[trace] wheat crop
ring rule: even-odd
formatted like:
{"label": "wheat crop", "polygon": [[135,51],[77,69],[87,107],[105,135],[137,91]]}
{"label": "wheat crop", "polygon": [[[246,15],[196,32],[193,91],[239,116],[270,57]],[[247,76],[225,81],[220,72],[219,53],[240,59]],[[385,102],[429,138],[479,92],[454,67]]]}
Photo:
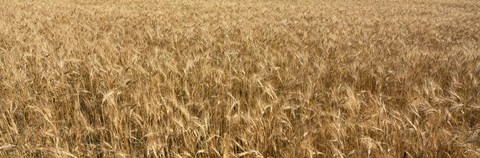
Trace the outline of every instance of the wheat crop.
{"label": "wheat crop", "polygon": [[139,0],[0,0],[0,157],[471,157],[480,157],[480,1],[474,0]]}

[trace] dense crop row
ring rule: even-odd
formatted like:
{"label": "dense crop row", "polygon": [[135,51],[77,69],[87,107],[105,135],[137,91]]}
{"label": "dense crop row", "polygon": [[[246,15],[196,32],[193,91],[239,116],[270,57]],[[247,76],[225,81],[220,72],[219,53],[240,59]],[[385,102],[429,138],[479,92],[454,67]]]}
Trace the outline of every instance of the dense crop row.
{"label": "dense crop row", "polygon": [[60,0],[16,1],[0,0],[0,157],[243,157],[480,157],[480,2],[475,0],[409,0],[405,1],[383,0],[338,1],[330,0],[249,0],[245,1],[225,0],[184,0],[178,1],[154,0]]}

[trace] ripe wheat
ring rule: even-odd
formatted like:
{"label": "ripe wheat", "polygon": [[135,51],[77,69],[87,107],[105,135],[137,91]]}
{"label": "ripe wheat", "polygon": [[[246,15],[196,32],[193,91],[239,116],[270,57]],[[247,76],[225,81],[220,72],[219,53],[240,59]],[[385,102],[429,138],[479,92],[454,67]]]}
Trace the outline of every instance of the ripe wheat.
{"label": "ripe wheat", "polygon": [[26,0],[22,1],[0,0],[0,157],[480,157],[480,0],[344,0],[179,0]]}

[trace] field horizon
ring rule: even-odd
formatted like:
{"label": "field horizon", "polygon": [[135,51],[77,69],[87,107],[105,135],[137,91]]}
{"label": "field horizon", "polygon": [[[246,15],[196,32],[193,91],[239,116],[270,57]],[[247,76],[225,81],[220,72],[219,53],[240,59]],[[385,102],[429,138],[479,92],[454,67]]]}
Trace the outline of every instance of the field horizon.
{"label": "field horizon", "polygon": [[285,157],[480,157],[480,0],[344,0],[256,0],[237,1],[233,0],[36,0],[14,1],[0,0],[0,157]]}

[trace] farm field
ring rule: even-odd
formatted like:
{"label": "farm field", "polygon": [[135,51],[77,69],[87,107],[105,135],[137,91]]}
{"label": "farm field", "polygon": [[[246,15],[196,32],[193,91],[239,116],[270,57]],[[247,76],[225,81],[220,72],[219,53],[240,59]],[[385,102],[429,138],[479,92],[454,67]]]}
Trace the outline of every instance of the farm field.
{"label": "farm field", "polygon": [[141,0],[0,0],[0,157],[285,157],[480,157],[480,1],[475,0]]}

